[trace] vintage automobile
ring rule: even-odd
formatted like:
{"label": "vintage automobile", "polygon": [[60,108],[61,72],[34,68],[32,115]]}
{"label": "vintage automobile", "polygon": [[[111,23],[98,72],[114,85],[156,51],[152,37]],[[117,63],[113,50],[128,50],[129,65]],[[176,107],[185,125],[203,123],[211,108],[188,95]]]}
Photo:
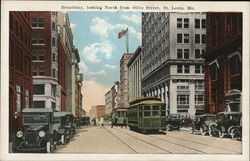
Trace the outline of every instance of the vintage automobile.
{"label": "vintage automobile", "polygon": [[215,117],[217,115],[211,114],[202,114],[204,115],[199,115],[195,116],[195,117],[192,121],[190,132],[190,133],[194,133],[196,131],[200,131],[201,135],[206,135],[209,131],[209,125],[213,123],[214,123]]}
{"label": "vintage automobile", "polygon": [[76,128],[77,130],[76,124],[76,120],[74,116],[72,115],[74,114],[69,113],[67,114],[66,115],[67,120],[66,118],[67,122],[66,123],[67,125],[70,129],[70,138],[72,138],[74,134],[75,136],[76,132]]}
{"label": "vintage automobile", "polygon": [[182,121],[180,117],[180,114],[176,113],[171,113],[173,114],[169,114],[167,117],[166,122],[166,129],[167,131],[172,130],[180,130],[180,128]]}
{"label": "vintage automobile", "polygon": [[53,111],[52,109],[42,108],[26,108],[22,110],[23,120],[23,126],[21,130],[16,133],[16,135],[15,139],[13,143],[13,152],[43,152],[52,153],[56,146],[56,135],[57,137],[56,132],[53,122]]}
{"label": "vintage automobile", "polygon": [[69,142],[69,141],[71,137],[71,126],[69,125],[68,116],[68,115],[72,115],[71,114],[70,112],[54,112],[54,126],[57,131],[57,142],[63,144],[63,145],[68,142]]}
{"label": "vintage automobile", "polygon": [[230,135],[233,139],[237,139],[238,141],[239,137],[241,140],[241,133],[240,122],[242,114],[241,112],[221,112],[216,115],[215,123],[210,124],[209,129],[209,135],[212,136],[219,136],[219,138],[223,138],[226,135]]}

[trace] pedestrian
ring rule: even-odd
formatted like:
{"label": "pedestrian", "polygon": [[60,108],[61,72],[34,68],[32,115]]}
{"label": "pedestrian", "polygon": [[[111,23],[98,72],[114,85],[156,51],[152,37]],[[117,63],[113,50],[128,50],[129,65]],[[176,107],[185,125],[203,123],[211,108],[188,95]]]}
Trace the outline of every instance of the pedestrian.
{"label": "pedestrian", "polygon": [[104,118],[102,116],[100,119],[100,128],[104,128]]}
{"label": "pedestrian", "polygon": [[124,125],[127,130],[127,123],[126,118],[123,118],[122,124],[121,128],[123,128]]}
{"label": "pedestrian", "polygon": [[93,121],[93,125],[96,126],[96,119],[94,117]]}
{"label": "pedestrian", "polygon": [[111,119],[111,127],[112,129],[115,124],[115,116],[113,115]]}

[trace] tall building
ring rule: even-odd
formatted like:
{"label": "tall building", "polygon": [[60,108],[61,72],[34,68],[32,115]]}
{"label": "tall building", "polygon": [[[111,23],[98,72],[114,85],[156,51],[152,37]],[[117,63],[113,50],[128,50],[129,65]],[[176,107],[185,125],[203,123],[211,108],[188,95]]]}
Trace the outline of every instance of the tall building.
{"label": "tall building", "polygon": [[196,113],[204,113],[204,70],[203,66],[204,62],[200,55],[205,51],[205,43],[206,37],[205,22],[206,20],[205,13],[165,13],[142,13],[142,72],[142,80],[141,78],[142,92],[142,96],[155,96],[159,97],[166,102],[166,111],[169,113],[179,113],[183,115],[193,115]]}
{"label": "tall building", "polygon": [[[60,44],[62,44],[60,49],[65,52],[64,56],[63,58],[65,63],[64,66],[65,71],[62,72],[67,76],[70,75],[72,75],[72,55],[74,47],[73,42],[73,35],[70,27],[70,23],[69,19],[68,14],[61,12],[57,12],[58,25],[57,28],[58,31]],[[62,100],[66,100],[66,103],[62,107],[62,111],[71,111],[72,107],[72,77],[66,77],[66,79],[64,83],[64,89],[62,89],[62,94],[65,98],[66,95],[66,99],[62,99]]]}
{"label": "tall building", "polygon": [[80,112],[81,105],[82,99],[81,92],[82,74],[79,73],[79,69],[78,64],[80,61],[80,59],[78,51],[73,44],[73,37],[68,16],[66,13],[58,12],[51,12],[44,11],[40,12],[31,12],[32,22],[32,50],[33,58],[32,62],[33,68],[33,76],[34,92],[33,99],[34,107],[39,108],[51,108],[56,111],[70,111],[74,116],[78,116]]}
{"label": "tall building", "polygon": [[130,59],[133,55],[134,54],[129,53],[125,53],[120,60],[120,79],[119,90],[120,88],[119,95],[119,106],[127,106],[129,105],[128,98],[128,69],[127,65]]}
{"label": "tall building", "polygon": [[9,139],[13,139],[13,137],[17,131],[22,125],[22,121],[21,117],[17,114],[21,112],[23,108],[28,108],[32,106],[32,100],[33,88],[31,72],[32,68],[31,39],[32,31],[30,23],[31,21],[31,16],[30,12],[10,12],[9,16],[9,135]]}
{"label": "tall building", "polygon": [[128,65],[129,81],[129,102],[134,100],[140,97],[141,97],[141,73],[142,75],[141,68],[141,46],[139,46],[136,50],[132,57],[129,61],[127,67]]}
{"label": "tall building", "polygon": [[[61,111],[61,102],[65,103],[65,100],[61,101],[61,99],[65,96],[61,97],[62,85],[65,85],[63,78],[65,74],[62,66],[65,65],[59,63],[64,63],[63,55],[59,56],[58,49],[60,46],[60,42],[58,37],[57,22],[57,12],[51,12],[43,11],[41,12],[31,12],[31,16],[32,20],[31,22],[32,30],[32,53],[33,57],[32,62],[32,68],[34,92],[33,95],[33,104],[35,108],[50,108],[57,111]],[[61,49],[60,54],[66,54]],[[59,85],[59,82],[64,83]],[[63,69],[62,72],[58,70]],[[59,62],[59,58],[62,60]],[[62,74],[59,76],[58,74]]]}
{"label": "tall building", "polygon": [[234,111],[241,111],[240,99],[241,95],[242,85],[242,13],[207,13],[207,38],[206,51],[203,55],[205,62],[205,87],[206,95],[205,100],[206,108],[206,112],[213,113],[217,113],[225,110],[229,110],[225,107],[230,107],[230,110]]}
{"label": "tall building", "polygon": [[83,78],[83,76],[80,72],[79,74],[79,67],[78,63],[80,62],[80,58],[79,54],[78,49],[74,47],[72,55],[72,106],[71,110],[70,110],[74,116],[78,116],[80,108],[83,108],[80,106],[80,102],[82,102],[82,98],[80,96],[82,84]]}
{"label": "tall building", "polygon": [[109,90],[105,95],[105,110],[107,114],[110,114],[112,111],[112,98],[111,93],[112,95],[111,90]]}

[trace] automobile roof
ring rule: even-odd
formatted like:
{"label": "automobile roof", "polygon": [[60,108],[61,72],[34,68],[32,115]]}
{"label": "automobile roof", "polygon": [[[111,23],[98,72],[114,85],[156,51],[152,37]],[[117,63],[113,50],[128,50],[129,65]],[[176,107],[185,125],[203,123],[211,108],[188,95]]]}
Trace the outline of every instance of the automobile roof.
{"label": "automobile roof", "polygon": [[54,112],[54,117],[59,117],[67,115],[71,115],[71,112],[65,111],[61,112]]}
{"label": "automobile roof", "polygon": [[24,113],[40,113],[41,112],[46,113],[53,112],[53,110],[48,108],[25,108],[21,111]]}
{"label": "automobile roof", "polygon": [[217,116],[214,114],[201,114],[203,115],[198,115],[195,117],[199,117],[210,116]]}
{"label": "automobile roof", "polygon": [[217,114],[243,114],[240,112],[233,111],[231,112],[220,112]]}

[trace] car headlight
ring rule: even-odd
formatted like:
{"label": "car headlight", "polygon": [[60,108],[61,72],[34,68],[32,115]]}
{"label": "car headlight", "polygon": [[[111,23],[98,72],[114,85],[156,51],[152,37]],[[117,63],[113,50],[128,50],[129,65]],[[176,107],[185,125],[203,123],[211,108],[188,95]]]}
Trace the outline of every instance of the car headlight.
{"label": "car headlight", "polygon": [[23,136],[23,132],[22,131],[18,131],[16,134],[17,137],[20,138]]}
{"label": "car headlight", "polygon": [[45,135],[45,133],[42,129],[40,132],[39,130],[39,135],[40,137],[44,137]]}

